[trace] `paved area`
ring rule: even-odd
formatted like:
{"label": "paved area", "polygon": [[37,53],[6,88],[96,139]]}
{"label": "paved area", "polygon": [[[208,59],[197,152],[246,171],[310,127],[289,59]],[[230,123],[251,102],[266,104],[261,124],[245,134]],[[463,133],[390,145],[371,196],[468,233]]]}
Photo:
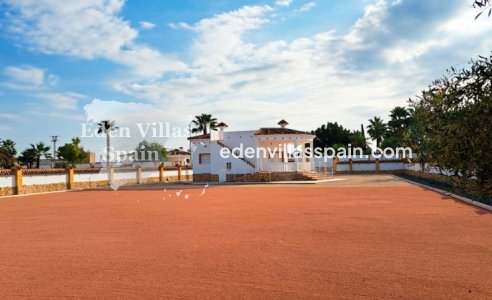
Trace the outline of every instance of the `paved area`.
{"label": "paved area", "polygon": [[265,299],[269,298],[378,299],[492,299],[492,215],[486,211],[452,200],[432,191],[403,182],[392,176],[343,176],[348,180],[317,185],[283,186],[258,185],[254,186],[169,186],[147,190],[83,191],[0,199],[0,298],[222,298],[242,298]]}

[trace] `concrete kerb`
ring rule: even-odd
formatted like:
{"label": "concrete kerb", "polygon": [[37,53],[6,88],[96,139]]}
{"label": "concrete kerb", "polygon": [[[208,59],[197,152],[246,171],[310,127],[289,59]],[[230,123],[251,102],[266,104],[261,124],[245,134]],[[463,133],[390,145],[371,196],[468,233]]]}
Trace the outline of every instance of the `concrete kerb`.
{"label": "concrete kerb", "polygon": [[195,185],[202,185],[206,184],[211,185],[228,185],[226,186],[235,185],[258,185],[279,184],[315,184],[331,182],[344,181],[347,179],[341,178],[334,178],[332,179],[327,179],[315,181],[279,181],[257,182],[194,182],[190,184]]}
{"label": "concrete kerb", "polygon": [[492,206],[476,201],[467,198],[453,193],[448,192],[444,190],[433,187],[410,180],[394,175],[392,175],[399,179],[418,186],[437,192],[444,195],[461,201],[466,203],[489,211],[492,212]]}

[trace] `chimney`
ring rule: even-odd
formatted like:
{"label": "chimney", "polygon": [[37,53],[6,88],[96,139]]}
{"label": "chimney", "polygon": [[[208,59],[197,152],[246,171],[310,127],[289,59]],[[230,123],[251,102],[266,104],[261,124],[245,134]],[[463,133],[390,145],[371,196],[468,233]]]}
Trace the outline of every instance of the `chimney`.
{"label": "chimney", "polygon": [[217,127],[217,129],[218,127],[220,131],[225,131],[223,130],[229,126],[223,122],[222,122],[218,124]]}
{"label": "chimney", "polygon": [[285,128],[289,123],[283,119],[282,120],[278,122],[279,123],[277,124],[281,126],[281,128]]}

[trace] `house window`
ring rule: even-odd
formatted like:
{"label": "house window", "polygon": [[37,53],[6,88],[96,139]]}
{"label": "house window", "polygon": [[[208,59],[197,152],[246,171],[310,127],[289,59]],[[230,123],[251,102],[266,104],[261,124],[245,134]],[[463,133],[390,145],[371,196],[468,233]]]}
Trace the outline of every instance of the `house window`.
{"label": "house window", "polygon": [[226,168],[227,170],[231,170],[232,168],[232,163],[231,162],[227,162],[226,164]]}
{"label": "house window", "polygon": [[210,153],[203,153],[199,154],[199,164],[209,165],[210,163]]}

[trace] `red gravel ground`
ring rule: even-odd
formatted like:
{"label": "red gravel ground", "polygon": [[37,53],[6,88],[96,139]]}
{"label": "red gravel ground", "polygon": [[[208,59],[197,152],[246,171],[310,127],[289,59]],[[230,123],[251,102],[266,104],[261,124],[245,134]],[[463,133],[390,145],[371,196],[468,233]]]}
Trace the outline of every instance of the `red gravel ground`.
{"label": "red gravel ground", "polygon": [[463,204],[416,186],[402,185],[367,187],[323,186],[262,186],[210,187],[200,198],[201,188],[184,189],[178,197],[175,190],[83,191],[0,199],[0,298],[43,297],[86,298],[321,298],[487,299],[492,299],[492,215],[483,210]]}

